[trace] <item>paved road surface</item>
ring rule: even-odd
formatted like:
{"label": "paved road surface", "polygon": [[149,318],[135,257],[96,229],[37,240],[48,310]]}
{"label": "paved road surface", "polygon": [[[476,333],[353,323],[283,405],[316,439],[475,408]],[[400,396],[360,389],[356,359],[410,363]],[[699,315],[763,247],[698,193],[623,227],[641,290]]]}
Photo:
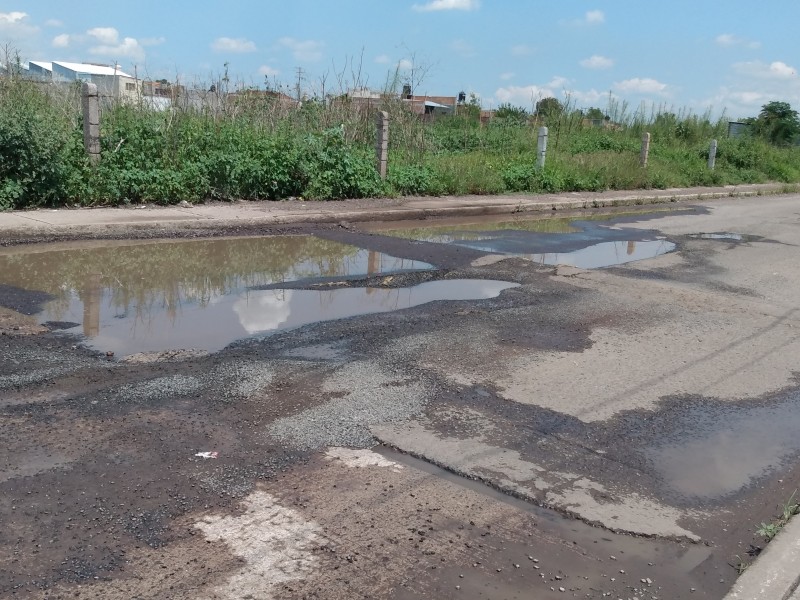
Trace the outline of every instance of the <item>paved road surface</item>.
{"label": "paved road surface", "polygon": [[[800,195],[703,202],[690,211],[620,216],[613,225],[633,240],[643,233],[677,244],[675,253],[595,271],[552,266],[457,246],[438,246],[390,236],[380,226],[308,229],[319,237],[435,264],[437,272],[349,282],[345,285],[408,286],[423,280],[496,279],[519,283],[492,300],[435,302],[402,311],[324,323],[235,344],[215,354],[179,354],[152,361],[115,361],[46,330],[21,313],[38,301],[35,294],[0,286],[0,431],[8,452],[0,458],[0,544],[0,594],[5,597],[166,598],[722,598],[764,543],[754,532],[798,486],[800,333]],[[216,459],[194,456],[197,451],[217,451]],[[5,256],[36,249],[10,247]]]}

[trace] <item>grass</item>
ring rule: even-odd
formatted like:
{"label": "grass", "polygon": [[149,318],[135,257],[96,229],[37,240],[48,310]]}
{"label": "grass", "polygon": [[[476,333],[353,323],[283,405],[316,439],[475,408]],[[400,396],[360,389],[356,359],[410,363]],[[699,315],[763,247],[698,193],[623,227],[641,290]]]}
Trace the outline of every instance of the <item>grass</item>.
{"label": "grass", "polygon": [[[61,87],[17,79],[0,79],[0,210],[41,206],[197,202],[209,199],[281,199],[295,197],[317,200],[380,196],[494,194],[513,192],[548,193],[725,185],[774,181],[795,187],[800,180],[800,149],[775,147],[760,138],[727,139],[727,122],[683,111],[675,114],[662,107],[632,112],[624,104],[608,106],[614,126],[594,128],[569,106],[561,115],[546,120],[496,119],[482,126],[474,111],[427,122],[409,113],[399,100],[387,100],[365,112],[343,101],[310,99],[298,109],[257,94],[221,97],[157,112],[142,104],[104,103],[101,122],[102,158],[98,168],[92,168],[83,152],[80,103],[77,87]],[[390,160],[387,181],[381,181],[374,168],[374,111],[379,108],[390,113]],[[536,168],[537,128],[544,123],[551,129],[546,168]],[[639,167],[640,140],[644,130],[652,134],[649,167]],[[719,140],[716,170],[707,169],[707,153],[711,138]]]}
{"label": "grass", "polygon": [[[795,500],[797,489],[791,495],[788,500],[779,506],[779,514],[776,518],[769,522],[762,522],[755,530],[756,535],[762,537],[766,543],[772,541],[782,529],[786,526],[793,516],[800,514],[800,505]],[[741,575],[752,563],[740,555],[736,555],[734,560],[728,564],[735,569],[738,575]],[[750,557],[755,557],[759,555],[763,548],[751,544],[747,554]]]}
{"label": "grass", "polygon": [[780,506],[780,515],[775,519],[768,523],[762,522],[756,531],[757,535],[761,536],[768,542],[772,540],[783,528],[790,520],[795,515],[800,514],[800,504],[794,501],[797,491],[795,490],[790,497],[784,504]]}

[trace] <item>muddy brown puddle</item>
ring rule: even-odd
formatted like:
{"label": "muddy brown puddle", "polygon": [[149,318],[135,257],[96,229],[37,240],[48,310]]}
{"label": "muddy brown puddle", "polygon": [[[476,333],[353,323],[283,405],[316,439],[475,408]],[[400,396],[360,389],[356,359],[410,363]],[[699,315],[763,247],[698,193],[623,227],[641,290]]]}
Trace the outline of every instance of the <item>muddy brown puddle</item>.
{"label": "muddy brown puddle", "polygon": [[15,248],[0,254],[0,284],[49,294],[52,299],[44,303],[37,319],[67,333],[83,335],[89,347],[121,356],[137,353],[190,348],[215,351],[238,339],[299,327],[316,322],[408,308],[436,300],[464,300],[492,298],[515,283],[479,280],[434,281],[407,288],[353,288],[318,290],[256,289],[252,288],[322,278],[349,278],[432,269],[427,263],[392,256],[310,236],[283,236],[258,238],[235,238],[195,241],[94,244]]}
{"label": "muddy brown puddle", "polygon": [[[732,573],[723,556],[707,545],[639,537],[615,533],[572,519],[564,519],[558,512],[526,502],[387,447],[381,447],[378,452],[391,460],[465,488],[529,514],[534,518],[536,532],[520,533],[520,539],[482,538],[483,544],[491,548],[491,561],[467,567],[441,568],[432,573],[421,573],[418,579],[395,590],[394,598],[411,599],[425,597],[483,599],[506,599],[580,597],[645,598],[721,597],[730,585]],[[542,543],[543,540],[561,540],[558,544]]]}

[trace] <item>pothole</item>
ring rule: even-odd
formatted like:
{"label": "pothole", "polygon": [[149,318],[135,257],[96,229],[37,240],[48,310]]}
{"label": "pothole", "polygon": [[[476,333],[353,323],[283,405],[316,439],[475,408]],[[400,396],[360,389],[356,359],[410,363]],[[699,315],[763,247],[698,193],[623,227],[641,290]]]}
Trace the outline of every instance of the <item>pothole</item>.
{"label": "pothole", "polygon": [[540,219],[530,220],[516,219],[507,221],[480,223],[460,223],[419,228],[389,229],[381,232],[389,235],[418,241],[461,246],[497,255],[519,256],[537,263],[550,265],[565,264],[581,268],[602,268],[655,257],[675,250],[676,245],[655,232],[643,230],[620,227],[606,217],[605,221],[589,219]]}
{"label": "pothole", "polygon": [[431,265],[310,236],[257,237],[191,241],[69,244],[8,249],[0,254],[0,284],[17,291],[36,290],[45,300],[36,316],[40,323],[58,323],[61,332],[83,336],[88,346],[120,357],[184,349],[216,352],[235,340],[300,327],[317,322],[408,308],[436,300],[469,300],[490,298],[517,284],[498,281],[472,280],[433,281],[414,286],[392,288],[286,289],[292,282],[317,280],[321,278],[352,279],[433,269]]}

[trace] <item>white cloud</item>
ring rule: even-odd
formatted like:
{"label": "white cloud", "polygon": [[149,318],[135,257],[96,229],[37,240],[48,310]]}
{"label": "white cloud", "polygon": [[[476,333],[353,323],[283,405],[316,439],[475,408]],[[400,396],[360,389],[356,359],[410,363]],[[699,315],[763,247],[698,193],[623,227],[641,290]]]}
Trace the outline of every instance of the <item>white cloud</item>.
{"label": "white cloud", "polygon": [[733,64],[734,71],[742,75],[759,79],[769,79],[776,80],[797,78],[797,69],[781,61],[775,61],[769,64],[759,61],[750,61]]}
{"label": "white cloud", "polygon": [[65,48],[69,46],[70,42],[70,36],[67,34],[61,34],[54,37],[51,43],[52,46],[58,48]]}
{"label": "white cloud", "polygon": [[526,44],[519,44],[512,46],[510,51],[513,56],[521,57],[528,56],[534,53],[534,49]]}
{"label": "white cloud", "polygon": [[143,46],[155,46],[160,45],[166,42],[166,38],[162,36],[163,37],[151,38],[143,38],[138,41]]}
{"label": "white cloud", "polygon": [[462,39],[458,39],[453,41],[450,45],[450,49],[457,54],[465,58],[475,57],[477,53],[473,47],[469,43]]}
{"label": "white cloud", "polygon": [[262,76],[271,77],[275,77],[279,75],[280,71],[268,65],[263,65],[259,67],[258,71]]}
{"label": "white cloud", "polygon": [[587,24],[600,24],[605,22],[605,15],[603,11],[599,10],[592,10],[587,12],[586,13],[584,19]]}
{"label": "white cloud", "polygon": [[145,55],[144,49],[135,38],[126,37],[118,43],[97,45],[89,48],[89,53],[95,55],[117,58],[126,57],[136,61],[140,61],[144,59]]}
{"label": "white cloud", "polygon": [[588,69],[597,70],[607,69],[613,67],[614,63],[612,59],[599,55],[594,55],[586,59],[581,60],[579,64],[583,67]]}
{"label": "white cloud", "polygon": [[14,12],[4,13],[0,13],[0,24],[13,24],[20,23],[28,18],[28,14],[23,12],[15,11]]}
{"label": "white cloud", "polygon": [[504,81],[507,81],[512,79],[515,77],[515,73],[511,72],[506,72],[501,74],[500,74],[499,78]]}
{"label": "white cloud", "polygon": [[634,78],[614,83],[613,88],[621,93],[634,94],[652,94],[665,95],[668,91],[668,85],[651,78]]}
{"label": "white cloud", "polygon": [[495,93],[495,97],[501,102],[509,102],[523,105],[534,103],[540,99],[546,97],[557,97],[563,95],[565,87],[568,83],[567,79],[560,76],[556,76],[548,83],[541,85],[513,86],[501,87]]}
{"label": "white cloud", "polygon": [[5,13],[0,12],[0,33],[5,34],[12,38],[17,37],[26,37],[38,33],[39,27],[29,24],[29,16],[26,12],[14,11],[13,12]]}
{"label": "white cloud", "polygon": [[63,22],[57,19],[49,19],[43,24],[47,27],[51,27],[56,28],[63,27]]}
{"label": "white cloud", "polygon": [[92,37],[101,44],[108,45],[114,45],[118,43],[119,37],[119,33],[117,29],[112,27],[96,27],[87,31],[87,35]]}
{"label": "white cloud", "polygon": [[387,64],[391,62],[391,60],[389,56],[385,54],[382,54],[376,57],[375,56],[374,62],[378,64]]}
{"label": "white cloud", "polygon": [[256,44],[252,41],[242,38],[219,37],[212,42],[211,47],[215,52],[246,53],[255,52],[257,49]]}
{"label": "white cloud", "polygon": [[407,59],[402,59],[398,62],[397,69],[403,71],[407,71],[412,69],[413,67],[413,63],[411,60]]}
{"label": "white cloud", "polygon": [[412,5],[413,10],[420,12],[442,11],[449,10],[459,10],[468,11],[477,10],[480,6],[480,0],[433,0],[424,5],[416,4]]}
{"label": "white cloud", "polygon": [[800,78],[795,67],[781,61],[767,63],[760,61],[749,61],[732,64],[729,78],[730,84],[719,87],[713,95],[703,101],[703,106],[711,106],[718,110],[726,109],[728,115],[733,118],[755,116],[764,104],[774,100],[789,102],[793,106],[800,105]]}
{"label": "white cloud", "polygon": [[284,37],[278,40],[279,45],[289,49],[292,53],[294,58],[300,61],[304,61],[311,62],[320,60],[323,56],[324,42],[313,40],[299,40],[289,37]]}
{"label": "white cloud", "polygon": [[602,24],[606,21],[605,13],[601,10],[590,10],[585,13],[582,18],[566,21],[560,21],[560,24],[569,26],[578,27],[593,26]]}
{"label": "white cloud", "polygon": [[756,49],[761,46],[761,42],[738,37],[732,34],[726,34],[721,34],[714,39],[717,45],[724,47],[737,47],[735,46],[745,47],[751,49]]}
{"label": "white cloud", "polygon": [[777,61],[770,64],[769,70],[770,74],[778,78],[787,78],[796,77],[797,75],[796,69],[790,66],[785,63],[780,61]]}

